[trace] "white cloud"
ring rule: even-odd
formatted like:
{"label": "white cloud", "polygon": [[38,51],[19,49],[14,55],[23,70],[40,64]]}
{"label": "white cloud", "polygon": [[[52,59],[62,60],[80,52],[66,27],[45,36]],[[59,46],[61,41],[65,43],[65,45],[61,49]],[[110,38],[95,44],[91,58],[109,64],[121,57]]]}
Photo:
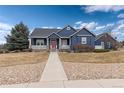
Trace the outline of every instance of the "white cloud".
{"label": "white cloud", "polygon": [[61,27],[57,27],[49,26],[44,26],[40,28],[49,29],[53,29],[54,28],[61,29]]}
{"label": "white cloud", "polygon": [[93,22],[92,22],[86,25],[86,27],[87,29],[91,30],[95,29],[98,24],[99,23]]}
{"label": "white cloud", "polygon": [[124,14],[120,14],[116,17],[120,18],[124,18]]}
{"label": "white cloud", "polygon": [[51,29],[55,27],[50,26],[48,27],[46,26],[41,27],[45,29]]}
{"label": "white cloud", "polygon": [[77,21],[75,24],[77,25],[82,23],[82,21]]}
{"label": "white cloud", "polygon": [[114,23],[110,23],[105,26],[110,27],[114,26]]}
{"label": "white cloud", "polygon": [[97,25],[96,30],[101,30],[105,28],[107,26],[103,25],[105,26],[98,26]]}
{"label": "white cloud", "polygon": [[124,6],[120,5],[122,6],[116,5],[88,5],[90,6],[82,7],[82,9],[84,9],[86,13],[89,13],[98,11],[105,12],[114,11],[116,11],[114,12],[119,11],[124,9]]}
{"label": "white cloud", "polygon": [[57,29],[63,29],[61,27],[57,27]]}
{"label": "white cloud", "polygon": [[120,20],[116,23],[119,24],[124,24],[124,19]]}
{"label": "white cloud", "polygon": [[124,30],[124,24],[116,24],[115,28],[111,31],[119,31]]}
{"label": "white cloud", "polygon": [[104,25],[99,25],[95,27],[97,28],[93,29],[94,33],[98,34],[97,35],[105,32],[109,32],[113,30],[115,25],[113,23],[109,23]]}
{"label": "white cloud", "polygon": [[122,30],[123,29],[124,31],[124,24],[119,25],[117,28],[119,29],[117,30]]}
{"label": "white cloud", "polygon": [[79,29],[80,28],[87,27],[85,26],[89,24],[90,23],[82,23],[77,25]]}
{"label": "white cloud", "polygon": [[10,34],[10,31],[8,31],[0,30],[0,44],[2,44],[6,43],[6,41],[5,37],[9,34]]}
{"label": "white cloud", "polygon": [[116,31],[111,33],[113,34],[112,35],[116,36],[121,34],[121,32]]}
{"label": "white cloud", "polygon": [[12,26],[8,24],[0,22],[0,44],[2,44],[6,42],[5,37],[6,36],[9,34],[10,34],[10,29],[11,31]]}
{"label": "white cloud", "polygon": [[8,24],[4,23],[0,23],[0,30],[5,30],[6,31],[11,30],[12,26]]}
{"label": "white cloud", "polygon": [[90,30],[92,30],[99,24],[95,22],[83,23],[80,21],[79,21],[75,23],[74,28],[79,29],[83,28],[84,27]]}

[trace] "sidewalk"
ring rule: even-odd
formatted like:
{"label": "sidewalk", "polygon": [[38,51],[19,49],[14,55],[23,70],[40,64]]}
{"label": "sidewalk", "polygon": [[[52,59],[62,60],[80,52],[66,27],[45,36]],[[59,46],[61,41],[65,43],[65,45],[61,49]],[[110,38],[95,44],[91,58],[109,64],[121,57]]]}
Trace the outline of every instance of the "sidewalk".
{"label": "sidewalk", "polygon": [[0,88],[124,88],[124,79],[102,79],[100,80],[79,80],[63,81],[48,81],[42,82],[32,83],[20,84],[8,85],[4,85],[0,86]]}

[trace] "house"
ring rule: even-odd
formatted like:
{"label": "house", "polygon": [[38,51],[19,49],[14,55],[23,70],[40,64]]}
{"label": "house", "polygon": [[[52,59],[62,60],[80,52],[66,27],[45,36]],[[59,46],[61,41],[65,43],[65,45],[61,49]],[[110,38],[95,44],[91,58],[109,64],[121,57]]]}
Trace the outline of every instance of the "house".
{"label": "house", "polygon": [[95,49],[114,49],[112,48],[116,47],[117,43],[118,43],[116,39],[112,37],[109,33],[103,33],[101,34],[97,36],[96,35],[95,45]]}
{"label": "house", "polygon": [[30,36],[30,48],[35,49],[68,49],[72,50],[75,45],[80,44],[92,46],[94,49],[95,47],[95,35],[85,28],[79,29],[75,29],[69,25],[68,25],[62,29],[50,29],[36,28],[34,29]]}

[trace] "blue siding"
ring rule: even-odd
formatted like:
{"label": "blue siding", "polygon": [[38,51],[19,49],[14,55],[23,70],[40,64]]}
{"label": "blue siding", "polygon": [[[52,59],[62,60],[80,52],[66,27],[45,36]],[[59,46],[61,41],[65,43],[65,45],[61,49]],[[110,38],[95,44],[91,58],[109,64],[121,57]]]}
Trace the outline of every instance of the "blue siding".
{"label": "blue siding", "polygon": [[100,40],[96,40],[95,43],[95,45],[101,45],[101,41]]}
{"label": "blue siding", "polygon": [[[83,29],[81,30],[77,33],[71,37],[71,41],[72,47],[77,44],[81,44],[81,39],[82,37],[86,37],[87,39],[87,45],[89,45],[93,47],[95,47],[95,36],[89,32]],[[79,35],[92,35],[90,36],[77,36]]]}
{"label": "blue siding", "polygon": [[[57,33],[58,34],[62,37],[68,37],[74,33],[76,32],[72,27],[68,26],[66,27]],[[70,27],[70,30],[67,30],[67,27]]]}

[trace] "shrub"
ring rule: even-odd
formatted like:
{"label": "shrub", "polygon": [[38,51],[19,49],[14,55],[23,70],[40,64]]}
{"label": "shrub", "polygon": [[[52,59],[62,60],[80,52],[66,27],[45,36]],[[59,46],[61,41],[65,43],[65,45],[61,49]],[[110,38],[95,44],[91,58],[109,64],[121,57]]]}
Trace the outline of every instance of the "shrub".
{"label": "shrub", "polygon": [[1,50],[0,48],[0,54],[4,53],[3,52],[2,48]]}
{"label": "shrub", "polygon": [[58,51],[62,52],[71,52],[71,50],[67,49],[62,49]]}
{"label": "shrub", "polygon": [[94,52],[99,53],[105,52],[109,52],[111,50],[107,49],[95,49]]}
{"label": "shrub", "polygon": [[117,51],[119,47],[117,45],[113,45],[112,48],[112,50],[116,51],[116,49]]}
{"label": "shrub", "polygon": [[73,49],[74,49],[74,52],[91,52],[95,49],[93,47],[88,45],[84,45],[78,44],[79,45],[75,45]]}

